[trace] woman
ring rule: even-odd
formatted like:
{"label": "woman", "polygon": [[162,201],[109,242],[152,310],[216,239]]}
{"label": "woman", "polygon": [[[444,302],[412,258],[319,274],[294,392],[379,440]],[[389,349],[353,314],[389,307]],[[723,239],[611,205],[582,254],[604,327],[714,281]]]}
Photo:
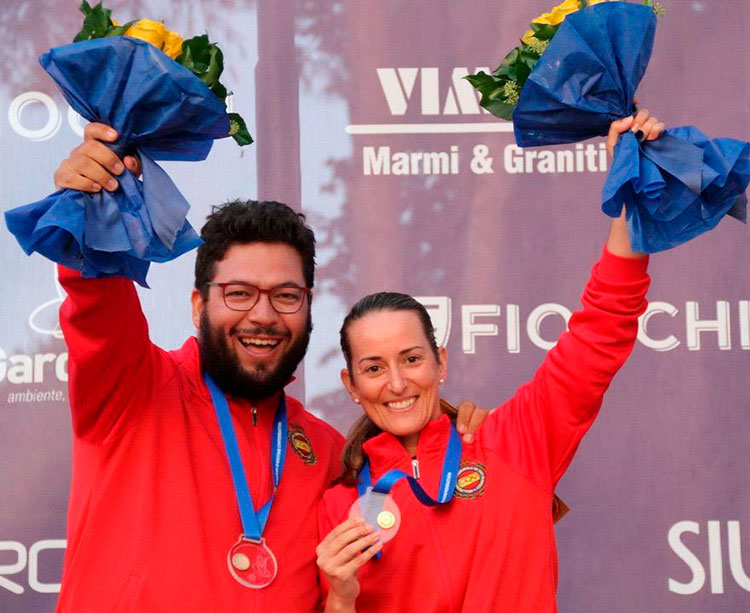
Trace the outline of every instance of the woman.
{"label": "woman", "polygon": [[[347,366],[341,377],[354,402],[366,412],[347,438],[341,482],[325,494],[320,507],[320,535],[326,535],[317,550],[328,611],[506,611],[535,613],[556,611],[557,562],[551,508],[554,487],[569,464],[581,439],[595,419],[607,386],[632,349],[637,333],[637,318],[646,310],[647,258],[632,251],[624,217],[612,221],[608,242],[582,296],[583,309],[572,316],[568,328],[532,379],[487,418],[472,442],[460,448],[455,486],[441,504],[426,507],[402,478],[391,490],[392,501],[378,507],[391,513],[376,532],[368,498],[352,507],[363,489],[363,473],[370,472],[372,484],[393,469],[412,475],[431,498],[438,498],[450,472],[445,452],[454,437],[449,418],[440,413],[439,387],[449,373],[446,350],[436,346],[431,322],[424,308],[408,296],[385,293],[366,297],[354,306],[341,328],[341,343]],[[637,116],[612,123],[608,139],[610,154],[620,132],[642,129],[647,139],[656,139],[665,127],[643,109]],[[397,533],[384,545],[379,534],[391,536],[400,516]]]}

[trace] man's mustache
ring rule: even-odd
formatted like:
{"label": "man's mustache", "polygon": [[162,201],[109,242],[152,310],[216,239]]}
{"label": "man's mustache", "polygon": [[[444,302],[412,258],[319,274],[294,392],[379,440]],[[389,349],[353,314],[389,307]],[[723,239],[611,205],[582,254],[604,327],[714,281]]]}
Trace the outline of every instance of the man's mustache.
{"label": "man's mustache", "polygon": [[291,332],[279,330],[273,327],[265,327],[257,326],[252,328],[241,328],[233,327],[230,331],[230,335],[257,336],[268,336],[287,339],[291,337]]}

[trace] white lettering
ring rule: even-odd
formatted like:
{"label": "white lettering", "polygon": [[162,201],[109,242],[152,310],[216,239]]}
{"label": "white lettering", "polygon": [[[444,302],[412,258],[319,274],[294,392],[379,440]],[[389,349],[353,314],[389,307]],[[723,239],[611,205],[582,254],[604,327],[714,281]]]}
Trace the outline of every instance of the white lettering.
{"label": "white lettering", "polygon": [[516,145],[512,144],[505,147],[504,152],[504,167],[507,173],[511,174],[522,173],[524,172],[523,156],[523,150]]}
{"label": "white lettering", "polygon": [[[541,174],[574,172],[578,173],[589,172],[602,172],[607,170],[606,161],[606,149],[603,143],[596,145],[590,143],[585,145],[581,144],[575,145],[575,150],[523,149],[514,144],[507,145],[504,149],[503,159],[505,171],[510,174],[529,173],[537,172]],[[606,163],[601,163],[604,157]]]}
{"label": "white lettering", "polygon": [[[668,583],[670,592],[682,595],[692,595],[702,590],[706,583],[706,570],[699,558],[682,542],[681,537],[685,532],[700,535],[700,527],[698,523],[690,521],[679,521],[671,527],[668,534],[668,542],[672,550],[688,567],[692,574],[691,580],[685,583],[669,578]],[[710,581],[710,593],[715,594],[725,594],[724,570],[721,529],[721,522],[717,520],[707,520],[708,562]],[[731,574],[736,584],[744,590],[750,592],[750,579],[745,572],[742,561],[740,526],[738,520],[727,521],[727,549]]]}
{"label": "white lettering", "polygon": [[[421,115],[432,116],[440,114],[440,70],[436,67],[424,67],[420,68],[376,68],[377,75],[391,115],[402,115],[406,114],[418,75],[420,77]],[[487,112],[479,106],[479,94],[464,77],[470,74],[467,67],[456,67],[452,69],[451,80],[447,88],[442,113],[446,115],[468,114],[473,115]],[[473,73],[481,71],[490,72],[489,67],[477,67]]]}
{"label": "white lettering", "polygon": [[681,539],[682,534],[686,532],[700,535],[700,528],[698,523],[690,521],[682,521],[673,525],[668,532],[668,542],[671,548],[674,552],[689,568],[692,573],[692,579],[686,583],[679,582],[671,578],[668,581],[669,591],[681,595],[689,595],[694,594],[701,590],[705,582],[706,577],[704,568],[697,556],[685,546]]}
{"label": "white lettering", "polygon": [[740,525],[738,521],[727,521],[729,563],[731,573],[738,586],[750,593],[750,579],[743,568],[740,532]]}
{"label": "white lettering", "polygon": [[9,358],[11,366],[8,370],[7,376],[9,383],[15,383],[19,384],[24,383],[31,383],[33,379],[33,366],[32,357],[25,355],[14,355]]}
{"label": "white lettering", "polygon": [[418,68],[399,68],[397,72],[394,68],[377,68],[377,74],[390,111],[392,115],[404,115],[415,83],[418,72]]}
{"label": "white lettering", "polygon": [[434,297],[415,297],[425,308],[430,316],[435,332],[435,339],[438,346],[447,346],[451,328],[451,299],[446,296],[436,296]]}
{"label": "white lettering", "polygon": [[671,335],[659,340],[651,338],[648,333],[647,328],[649,322],[652,317],[657,314],[666,314],[671,317],[675,317],[679,311],[676,307],[667,302],[654,301],[650,303],[643,315],[639,318],[638,339],[642,344],[649,348],[660,352],[673,350],[681,343],[675,336]]}
{"label": "white lettering", "polygon": [[731,349],[730,327],[730,306],[728,301],[720,300],[716,302],[716,308],[717,318],[714,320],[700,320],[698,303],[693,301],[686,302],[687,339],[686,343],[689,350],[700,350],[700,332],[717,332],[718,344],[720,350],[727,350]]}
{"label": "white lettering", "polygon": [[506,322],[507,348],[509,353],[520,353],[520,310],[518,305],[512,304],[508,304],[506,307]]}
{"label": "white lettering", "polygon": [[364,175],[369,175],[373,174],[378,175],[384,174],[387,175],[391,173],[390,164],[390,147],[386,146],[377,147],[377,154],[374,147],[365,146],[363,149],[363,171]]}
{"label": "white lettering", "polygon": [[440,113],[439,106],[439,68],[421,68],[421,111],[423,115],[437,115]]}
{"label": "white lettering", "polygon": [[[467,68],[459,67],[452,70],[451,86],[448,90],[444,107],[443,114],[447,115],[466,114],[478,114],[482,112],[487,112],[479,106],[480,95],[464,77],[468,76],[469,72]],[[489,73],[489,68],[476,68],[473,74],[483,71]]]}
{"label": "white lettering", "polygon": [[68,382],[68,373],[67,369],[68,359],[68,352],[62,352],[57,358],[55,364],[55,371],[56,377],[59,381],[64,382]]}
{"label": "white lettering", "polygon": [[[83,138],[84,132],[84,128],[87,123],[72,107],[68,107],[67,118],[68,123],[73,132],[78,136]],[[232,112],[229,108],[227,112]]]}
{"label": "white lettering", "polygon": [[724,592],[723,579],[723,567],[721,543],[721,537],[720,522],[716,521],[707,521],[708,531],[709,561],[711,592],[715,594],[720,594]]}
{"label": "white lettering", "polygon": [[55,362],[58,357],[54,354],[50,353],[44,354],[34,354],[34,382],[37,383],[41,382],[43,379],[44,367],[44,363]]}
{"label": "white lettering", "polygon": [[0,541],[0,551],[11,551],[16,553],[16,561],[12,564],[0,565],[0,587],[20,596],[25,592],[24,586],[8,579],[3,575],[12,575],[22,572],[28,566],[28,585],[34,591],[40,593],[58,593],[60,589],[60,583],[44,583],[39,578],[39,560],[41,552],[49,550],[62,550],[66,548],[66,540],[60,539],[51,539],[34,542],[29,548],[28,553],[24,544],[16,541]]}
{"label": "white lettering", "polygon": [[452,145],[448,151],[432,152],[410,152],[398,151],[392,153],[389,146],[381,146],[377,148],[369,146],[363,147],[363,175],[436,175],[459,174],[459,150],[457,145]]}
{"label": "white lettering", "polygon": [[53,369],[44,367],[45,365],[54,363],[55,378],[59,381],[64,382],[68,380],[67,366],[68,352],[57,354],[50,353],[38,354],[16,354],[10,356],[0,347],[0,382],[7,379],[8,383],[15,384],[40,383],[44,381],[46,372]]}
{"label": "white lettering", "polygon": [[739,300],[739,314],[740,336],[740,345],[743,350],[750,350],[750,301],[746,300]]}
{"label": "white lettering", "polygon": [[536,307],[529,315],[527,322],[527,334],[532,343],[541,349],[550,350],[555,346],[557,341],[550,341],[546,340],[541,337],[541,327],[543,320],[552,315],[559,315],[564,319],[566,326],[572,314],[571,311],[562,305],[554,303],[546,303]]}
{"label": "white lettering", "polygon": [[23,544],[15,541],[0,541],[0,551],[11,551],[16,552],[17,559],[15,563],[6,565],[0,565],[0,587],[1,587],[15,594],[19,595],[24,593],[24,587],[8,579],[3,575],[13,575],[19,573],[25,568],[27,561],[27,551]]}
{"label": "white lettering", "polygon": [[55,540],[43,540],[35,542],[29,549],[28,572],[28,576],[29,586],[35,591],[41,593],[59,593],[61,583],[44,583],[39,580],[38,575],[38,562],[39,554],[43,551],[53,549],[66,549],[66,540],[57,539]]}
{"label": "white lettering", "polygon": [[476,336],[497,336],[498,332],[498,325],[489,323],[475,323],[475,317],[500,316],[500,305],[490,304],[482,305],[462,305],[462,348],[464,353],[470,354],[474,354],[476,349]]}
{"label": "white lettering", "polygon": [[[52,138],[59,130],[61,123],[61,116],[56,104],[50,96],[42,92],[34,91],[28,91],[17,96],[11,103],[8,110],[8,119],[12,129],[20,136],[36,141],[43,141]],[[40,103],[46,111],[47,115],[46,123],[41,128],[33,129],[25,127],[22,123],[22,115],[25,109]]]}

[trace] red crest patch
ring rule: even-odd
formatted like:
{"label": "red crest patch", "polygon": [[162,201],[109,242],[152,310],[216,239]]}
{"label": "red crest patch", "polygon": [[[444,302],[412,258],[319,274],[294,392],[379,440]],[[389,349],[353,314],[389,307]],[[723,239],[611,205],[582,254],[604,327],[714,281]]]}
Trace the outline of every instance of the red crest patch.
{"label": "red crest patch", "polygon": [[483,495],[486,481],[486,469],[483,464],[476,462],[462,462],[457,476],[454,496],[465,499],[470,498],[474,498]]}
{"label": "red crest patch", "polygon": [[306,464],[313,465],[317,463],[317,457],[314,451],[310,440],[305,433],[302,427],[298,425],[290,424],[288,434],[288,441],[296,455]]}

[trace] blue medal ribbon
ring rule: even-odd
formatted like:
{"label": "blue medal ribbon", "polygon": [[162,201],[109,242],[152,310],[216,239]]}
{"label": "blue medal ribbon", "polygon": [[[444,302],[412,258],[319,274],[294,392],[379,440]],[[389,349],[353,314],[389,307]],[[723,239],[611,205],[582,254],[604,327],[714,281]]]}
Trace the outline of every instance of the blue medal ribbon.
{"label": "blue medal ribbon", "polygon": [[212,398],[228,459],[245,538],[256,542],[260,542],[270,511],[275,493],[279,485],[285,462],[288,430],[285,397],[282,392],[272,429],[271,453],[274,493],[265,505],[256,511],[254,506],[244,470],[227,400],[224,394],[208,374],[204,373],[204,379]]}
{"label": "blue medal ribbon", "polygon": [[366,460],[359,476],[358,487],[359,496],[365,495],[369,490],[387,495],[398,481],[403,479],[407,480],[416,498],[425,506],[433,506],[446,503],[452,499],[455,487],[461,456],[461,438],[454,425],[451,422],[450,431],[450,436],[444,459],[440,485],[435,500],[430,496],[421,486],[415,478],[400,470],[391,470],[380,477],[374,486],[371,485],[371,474],[368,460]]}

